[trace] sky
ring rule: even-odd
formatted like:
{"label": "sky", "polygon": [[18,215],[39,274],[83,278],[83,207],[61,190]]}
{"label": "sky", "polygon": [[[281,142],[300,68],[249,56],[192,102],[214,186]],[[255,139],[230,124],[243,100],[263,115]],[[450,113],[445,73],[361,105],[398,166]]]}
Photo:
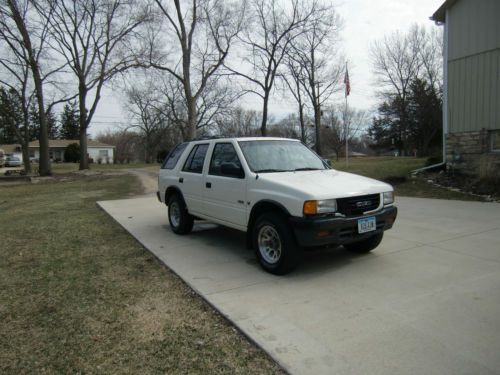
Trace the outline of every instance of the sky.
{"label": "sky", "polygon": [[[341,46],[348,61],[348,66],[351,88],[351,92],[348,98],[349,106],[374,112],[377,105],[376,89],[369,50],[371,43],[397,30],[404,32],[414,23],[437,27],[429,18],[440,6],[445,0],[336,0],[332,2],[344,22],[344,27],[341,33],[342,42]],[[104,93],[90,129],[90,134],[94,136],[107,129],[116,127],[128,122],[127,114],[123,107],[123,101],[120,89],[107,88]],[[270,102],[270,113],[278,119],[296,110],[292,98],[288,101],[277,97]],[[245,108],[261,110],[261,101],[255,96],[249,95],[244,98],[242,104]]]}

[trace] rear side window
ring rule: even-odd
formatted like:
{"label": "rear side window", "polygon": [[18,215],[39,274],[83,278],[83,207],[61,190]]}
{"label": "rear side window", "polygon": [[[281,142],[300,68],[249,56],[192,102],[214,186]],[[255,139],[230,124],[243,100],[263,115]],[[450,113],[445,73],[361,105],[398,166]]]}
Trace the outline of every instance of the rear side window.
{"label": "rear side window", "polygon": [[208,144],[202,144],[194,146],[191,151],[183,167],[183,171],[187,172],[196,173],[202,173],[204,161],[208,148]]}
{"label": "rear side window", "polygon": [[187,147],[188,143],[183,143],[178,145],[177,145],[169,154],[165,160],[161,168],[164,169],[174,169],[179,159],[186,147]]}

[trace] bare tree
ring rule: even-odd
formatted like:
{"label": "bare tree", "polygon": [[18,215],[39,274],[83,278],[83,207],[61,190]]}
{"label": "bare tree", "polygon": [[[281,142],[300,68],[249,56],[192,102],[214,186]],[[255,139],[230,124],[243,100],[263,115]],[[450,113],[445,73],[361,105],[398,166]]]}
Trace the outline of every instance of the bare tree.
{"label": "bare tree", "polygon": [[131,116],[132,123],[126,129],[132,129],[138,132],[144,143],[144,159],[146,163],[154,162],[156,158],[155,156],[157,149],[162,137],[166,131],[168,126],[167,118],[163,115],[158,91],[153,88],[151,80],[142,86],[137,85],[130,87],[126,90],[126,110]]}
{"label": "bare tree", "polygon": [[[49,22],[53,41],[51,46],[68,65],[76,79],[79,106],[80,147],[82,156],[80,162],[80,169],[88,169],[87,138],[87,132],[100,100],[104,85],[115,76],[138,64],[137,60],[140,38],[139,30],[142,25],[149,20],[150,14],[147,6],[144,2],[137,0],[44,0],[36,3],[38,8]],[[51,13],[45,10],[51,8]]]}
{"label": "bare tree", "polygon": [[244,67],[248,68],[246,71],[240,68],[235,68],[228,65],[226,67],[230,72],[245,79],[254,86],[246,91],[258,95],[263,102],[261,133],[264,137],[267,132],[268,110],[269,100],[282,64],[292,41],[302,32],[305,24],[317,10],[318,4],[316,0],[291,0],[285,5],[278,0],[252,0],[250,12],[250,24],[239,39],[243,48],[248,52],[243,57]]}
{"label": "bare tree", "polygon": [[[39,141],[40,145],[39,172],[43,177],[51,174],[51,168],[49,156],[48,143],[47,117],[45,109],[44,99],[43,76],[41,70],[41,65],[42,54],[45,49],[48,27],[48,23],[40,19],[34,10],[33,3],[28,0],[1,0],[0,5],[0,38],[10,52],[13,60],[4,57],[0,60],[0,64],[17,80],[16,84],[9,84],[18,93],[25,108],[29,108],[30,101],[28,71],[32,77],[36,101],[39,109],[40,135]],[[29,157],[27,153],[26,134],[19,138],[23,147],[23,158],[25,162],[25,167],[29,172]],[[25,122],[28,116],[24,116]],[[24,132],[28,132],[27,127]]]}
{"label": "bare tree", "polygon": [[169,36],[173,31],[173,35],[169,42],[176,40],[176,51],[169,51],[162,55],[156,51],[157,44],[151,43],[150,60],[149,65],[153,67],[167,72],[172,75],[182,88],[186,111],[185,139],[191,139],[195,137],[200,125],[199,117],[204,115],[199,110],[204,106],[199,104],[211,84],[219,78],[217,73],[228,55],[232,45],[242,26],[244,10],[244,3],[227,3],[221,0],[193,0],[191,4],[177,0],[167,2],[160,0],[155,0],[156,3],[165,19],[168,26]]}
{"label": "bare tree", "polygon": [[300,129],[301,139],[302,143],[306,143],[306,126],[304,113],[305,107],[305,100],[304,85],[305,75],[303,71],[303,67],[292,58],[288,58],[286,61],[288,72],[283,75],[283,80],[287,86],[288,90],[293,96],[297,103],[298,107],[298,117]]}
{"label": "bare tree", "polygon": [[[15,104],[17,108],[11,108],[6,112],[6,108],[2,108],[3,113],[0,114],[10,125],[15,134],[17,141],[21,146],[22,151],[24,168],[27,173],[31,173],[31,166],[28,145],[32,138],[30,131],[30,108],[35,97],[33,92],[30,88],[30,69],[27,63],[26,50],[21,48],[14,53],[4,55],[0,59],[0,64],[4,69],[10,79],[0,79],[1,83],[6,86],[7,90],[2,90],[3,102],[6,103]],[[7,36],[3,24],[0,33],[1,38],[5,40]]]}
{"label": "bare tree", "polygon": [[216,124],[215,129],[220,136],[229,136],[233,137],[242,136],[254,136],[258,134],[258,130],[261,122],[261,113],[254,110],[246,110],[239,106],[235,107],[229,107],[229,113],[216,117]]}
{"label": "bare tree", "polygon": [[127,164],[139,160],[140,160],[143,153],[141,142],[141,138],[138,133],[124,129],[123,129],[113,131],[109,130],[103,133],[98,134],[96,138],[98,141],[115,146],[114,159],[114,163]]}
{"label": "bare tree", "polygon": [[367,112],[363,110],[359,110],[349,107],[344,104],[335,107],[331,106],[327,108],[323,111],[324,115],[324,121],[325,127],[321,130],[323,134],[323,143],[325,150],[330,149],[335,151],[337,161],[340,155],[344,152],[345,155],[345,147],[347,142],[351,143],[354,138],[358,136],[363,129],[367,127],[369,121],[369,117]]}
{"label": "bare tree", "polygon": [[441,28],[434,28],[427,30],[422,27],[419,32],[423,34],[423,44],[420,50],[420,58],[422,62],[423,73],[425,78],[429,83],[432,88],[439,92],[443,84],[443,57],[442,53],[443,41],[443,33]]}
{"label": "bare tree", "polygon": [[321,144],[321,106],[328,101],[334,92],[340,89],[339,83],[343,72],[341,60],[343,61],[336,46],[339,38],[339,32],[342,26],[342,22],[332,6],[318,6],[307,23],[303,25],[303,32],[292,41],[290,50],[288,54],[288,64],[290,75],[295,83],[294,97],[298,98],[302,90],[309,99],[311,108],[313,109],[316,138],[315,143],[315,148],[318,154],[322,155]]}
{"label": "bare tree", "polygon": [[290,138],[296,139],[300,138],[301,134],[299,130],[300,126],[298,119],[296,114],[291,114],[276,123],[269,126],[268,132],[270,136]]}
{"label": "bare tree", "polygon": [[[171,127],[175,127],[182,136],[183,139],[190,139],[189,135],[187,102],[185,98],[185,94],[183,87],[177,79],[171,75],[162,75],[158,73],[153,75],[155,81],[150,81],[149,90],[157,92],[157,98],[155,107],[161,117],[162,115]],[[198,97],[196,103],[196,118],[195,129],[196,133],[207,134],[216,126],[217,119],[230,114],[232,105],[239,95],[235,92],[221,80],[210,80]]]}
{"label": "bare tree", "polygon": [[[415,25],[410,28],[409,33],[403,34],[398,31],[393,33],[374,43],[371,48],[371,52],[373,60],[374,70],[380,90],[378,94],[388,101],[397,103],[397,109],[399,120],[398,138],[396,142],[400,147],[400,154],[405,150],[408,136],[408,108],[411,83],[420,75],[424,65],[422,56],[430,56],[429,51],[425,51],[426,34],[424,28]],[[433,68],[429,61],[428,70],[428,74],[433,74]]]}

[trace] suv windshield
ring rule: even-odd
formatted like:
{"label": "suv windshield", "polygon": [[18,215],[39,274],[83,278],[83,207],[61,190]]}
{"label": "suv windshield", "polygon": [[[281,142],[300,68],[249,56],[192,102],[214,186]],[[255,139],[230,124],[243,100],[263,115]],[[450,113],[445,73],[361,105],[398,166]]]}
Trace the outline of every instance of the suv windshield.
{"label": "suv windshield", "polygon": [[248,164],[251,170],[256,173],[275,172],[283,172],[307,170],[323,170],[325,167],[321,159],[304,145],[300,142],[285,140],[256,140],[254,141],[242,141],[238,142]]}

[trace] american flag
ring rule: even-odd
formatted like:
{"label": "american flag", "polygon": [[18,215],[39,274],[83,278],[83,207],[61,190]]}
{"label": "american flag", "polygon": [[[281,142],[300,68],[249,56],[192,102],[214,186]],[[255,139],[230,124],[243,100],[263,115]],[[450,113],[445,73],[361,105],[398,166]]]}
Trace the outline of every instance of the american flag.
{"label": "american flag", "polygon": [[348,70],[346,64],[346,69],[344,78],[345,90],[345,96],[347,97],[350,93],[350,83]]}

